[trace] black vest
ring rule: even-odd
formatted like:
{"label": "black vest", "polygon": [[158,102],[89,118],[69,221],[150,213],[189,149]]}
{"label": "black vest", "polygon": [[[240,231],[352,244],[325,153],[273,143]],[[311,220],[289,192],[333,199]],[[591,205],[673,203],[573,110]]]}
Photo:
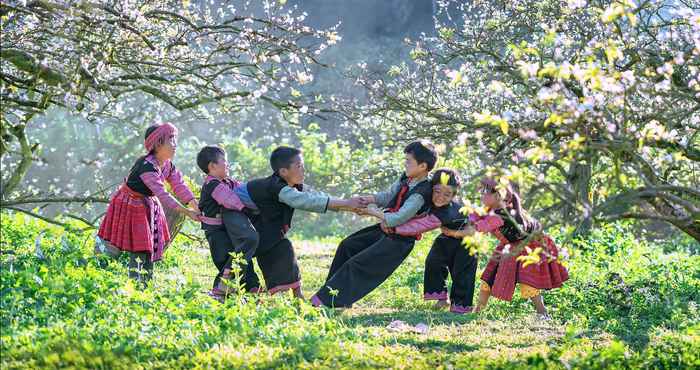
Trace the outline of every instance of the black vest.
{"label": "black vest", "polygon": [[[449,204],[439,208],[433,208],[430,212],[440,220],[442,226],[452,230],[461,230],[467,223],[467,217],[460,212],[460,210],[464,205],[460,202],[452,200]],[[439,236],[457,240],[456,238],[452,238],[442,234]]]}
{"label": "black vest", "polygon": [[154,165],[146,160],[145,156],[139,158],[132,167],[126,182],[126,185],[133,191],[148,197],[153,196],[152,192],[145,184],[140,177],[143,174],[147,172],[158,172]]}
{"label": "black vest", "polygon": [[507,214],[508,209],[497,209],[493,212],[502,218],[504,224],[499,229],[502,235],[510,242],[516,242],[525,239],[528,235],[524,233],[530,233],[540,226],[536,220],[531,220],[527,228],[525,227],[523,219],[518,215],[511,215],[509,218]]}
{"label": "black vest", "polygon": [[219,184],[223,182],[217,179],[213,179],[208,182],[202,186],[198,206],[203,215],[207,217],[214,217],[221,212],[221,207],[216,200],[212,197],[212,193]]}
{"label": "black vest", "polygon": [[[214,217],[221,212],[221,207],[212,196],[214,189],[222,182],[217,179],[214,179],[203,185],[200,192],[200,198],[198,204],[198,206],[203,215],[207,217]],[[201,228],[206,231],[211,231],[223,229],[224,225],[210,225],[203,222],[201,224]]]}
{"label": "black vest", "polygon": [[457,230],[461,229],[466,225],[467,221],[467,217],[460,212],[460,210],[463,206],[460,202],[452,200],[449,204],[442,207],[433,209],[432,212],[441,222],[443,226],[453,230]]}
{"label": "black vest", "polygon": [[[423,206],[418,211],[414,217],[419,217],[426,214],[430,209],[432,197],[432,186],[429,179],[427,179],[414,186],[412,189],[408,189],[409,178],[404,173],[400,179],[401,186],[398,193],[396,194],[388,204],[387,209],[391,212],[397,211],[412,194],[420,194],[424,200]],[[388,234],[388,238],[399,239],[414,242],[417,238],[414,236],[403,236],[396,234]],[[407,189],[403,194],[404,189]]]}
{"label": "black vest", "polygon": [[[285,238],[285,235],[291,226],[294,209],[286,204],[279,201],[278,197],[281,190],[289,184],[276,173],[268,177],[252,180],[247,183],[247,189],[251,198],[260,211],[259,215],[253,218],[253,223],[259,233],[261,246],[274,243]],[[303,185],[297,185],[296,188],[301,192],[303,188]]]}
{"label": "black vest", "polygon": [[402,193],[401,189],[408,187],[409,179],[404,173],[400,179],[401,187],[398,193],[392,198],[387,207],[389,209],[399,209],[412,194],[420,194],[424,200],[423,206],[419,210],[415,216],[419,216],[427,213],[430,208],[432,197],[432,186],[428,178],[412,188],[413,189],[408,190],[402,195],[399,201],[399,197]]}

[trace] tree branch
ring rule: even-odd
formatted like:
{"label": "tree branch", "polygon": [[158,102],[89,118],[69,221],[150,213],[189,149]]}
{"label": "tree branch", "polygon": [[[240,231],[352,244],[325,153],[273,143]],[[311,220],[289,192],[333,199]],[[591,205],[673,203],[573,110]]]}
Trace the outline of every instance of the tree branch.
{"label": "tree branch", "polygon": [[109,203],[109,199],[102,197],[94,197],[66,197],[44,198],[22,198],[11,200],[4,200],[0,201],[0,207],[4,208],[8,208],[12,206],[27,204],[54,203],[89,203],[93,202],[102,203]]}

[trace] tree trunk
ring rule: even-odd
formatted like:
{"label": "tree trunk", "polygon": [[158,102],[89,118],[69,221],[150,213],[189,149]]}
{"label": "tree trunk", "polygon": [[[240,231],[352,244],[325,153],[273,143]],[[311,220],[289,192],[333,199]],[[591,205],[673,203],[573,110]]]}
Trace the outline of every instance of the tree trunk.
{"label": "tree trunk", "polygon": [[[661,197],[649,197],[645,199],[647,204],[651,205],[658,214],[669,219],[670,223],[696,240],[700,243],[700,221],[695,217],[689,217],[683,207],[679,206],[675,206],[668,200]],[[662,183],[655,173],[652,167],[646,163],[642,163],[642,174],[646,177],[647,181],[656,186]],[[690,218],[689,222],[681,220]]]}
{"label": "tree trunk", "polygon": [[670,222],[675,226],[700,243],[700,221],[696,220],[688,223]]}
{"label": "tree trunk", "polygon": [[[583,215],[581,215],[581,221],[574,232],[574,236],[587,236],[593,228],[593,210],[590,195],[590,183],[592,175],[592,167],[590,161],[584,162],[576,162],[571,164],[568,172],[567,181],[575,197],[575,204],[581,204],[583,211]],[[575,209],[570,214],[575,214],[580,211]]]}
{"label": "tree trunk", "polygon": [[11,174],[6,182],[0,185],[0,198],[7,199],[12,191],[14,191],[21,182],[31,166],[33,159],[33,155],[37,148],[37,145],[31,146],[25,132],[25,124],[20,124],[15,126],[10,127],[9,131],[16,137],[20,145],[20,153],[21,157],[12,174]]}
{"label": "tree trunk", "polygon": [[682,211],[663,199],[652,198],[647,200],[647,203],[651,205],[656,211],[659,214],[670,219],[679,219],[676,221],[671,220],[667,221],[699,242],[700,242],[700,220],[692,220],[684,222],[679,220],[687,215]]}

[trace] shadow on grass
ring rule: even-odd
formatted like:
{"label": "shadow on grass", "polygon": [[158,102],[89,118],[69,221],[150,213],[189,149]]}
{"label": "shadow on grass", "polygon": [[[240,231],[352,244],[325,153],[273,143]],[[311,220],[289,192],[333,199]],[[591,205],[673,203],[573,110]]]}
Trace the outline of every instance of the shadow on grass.
{"label": "shadow on grass", "polygon": [[458,315],[446,311],[418,310],[398,310],[394,311],[377,313],[362,313],[348,317],[343,317],[343,322],[350,327],[385,326],[389,325],[392,321],[400,320],[410,325],[416,325],[420,323],[425,323],[431,325],[465,324],[476,319],[476,315],[470,314]]}
{"label": "shadow on grass", "polygon": [[429,350],[436,353],[439,352],[443,353],[468,352],[472,352],[477,351],[483,348],[480,344],[472,344],[453,342],[429,338],[424,340],[417,337],[403,337],[395,340],[398,344],[410,346],[418,350],[423,351]]}
{"label": "shadow on grass", "polygon": [[[487,343],[459,337],[455,335],[438,337],[430,335],[423,335],[411,332],[392,332],[387,330],[388,337],[384,338],[385,344],[398,344],[410,346],[420,351],[430,351],[443,354],[450,353],[479,351],[487,348],[494,349],[496,345],[501,345],[510,350],[526,349],[543,343],[518,340],[505,343]],[[421,323],[427,324],[431,327],[444,325],[449,326],[459,326],[468,324],[478,319],[478,317],[470,314],[462,315],[453,314],[445,311],[419,310],[398,310],[389,312],[373,313],[359,313],[355,315],[342,318],[343,323],[351,328],[376,327],[384,329],[396,320],[400,320],[409,325],[415,326]],[[546,339],[546,344],[550,346],[561,344],[561,335],[555,335],[551,338]]]}

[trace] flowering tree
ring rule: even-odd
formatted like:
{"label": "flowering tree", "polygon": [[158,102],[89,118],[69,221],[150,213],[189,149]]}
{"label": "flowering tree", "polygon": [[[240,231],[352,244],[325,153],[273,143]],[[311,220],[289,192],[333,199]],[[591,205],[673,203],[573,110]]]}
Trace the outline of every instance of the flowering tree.
{"label": "flowering tree", "polygon": [[198,3],[165,0],[143,1],[116,0],[112,1],[3,1],[0,5],[2,48],[0,52],[0,97],[2,101],[0,134],[0,160],[4,166],[0,191],[3,208],[51,202],[105,201],[104,197],[76,197],[57,194],[37,194],[22,186],[25,175],[42,150],[42,145],[28,135],[27,126],[54,106],[93,119],[106,117],[127,118],[143,109],[167,108],[183,111],[211,105],[214,111],[229,112],[249,108],[263,102],[285,111],[307,110],[313,101],[294,88],[313,80],[310,67],[317,63],[317,55],[338,38],[336,32],[314,30],[304,24],[304,15],[283,8],[285,1],[265,1],[256,9],[244,2]]}
{"label": "flowering tree", "polygon": [[586,233],[597,221],[624,219],[664,220],[700,241],[700,184],[700,3],[693,0],[646,0],[636,4],[630,0],[599,1],[571,0],[461,1],[440,1],[438,36],[413,42],[412,63],[390,67],[387,76],[365,74],[357,79],[370,92],[370,103],[360,114],[374,115],[397,125],[405,134],[467,145],[488,169],[496,169],[529,191],[529,206],[539,210],[538,215],[554,223],[573,224],[578,232]]}

